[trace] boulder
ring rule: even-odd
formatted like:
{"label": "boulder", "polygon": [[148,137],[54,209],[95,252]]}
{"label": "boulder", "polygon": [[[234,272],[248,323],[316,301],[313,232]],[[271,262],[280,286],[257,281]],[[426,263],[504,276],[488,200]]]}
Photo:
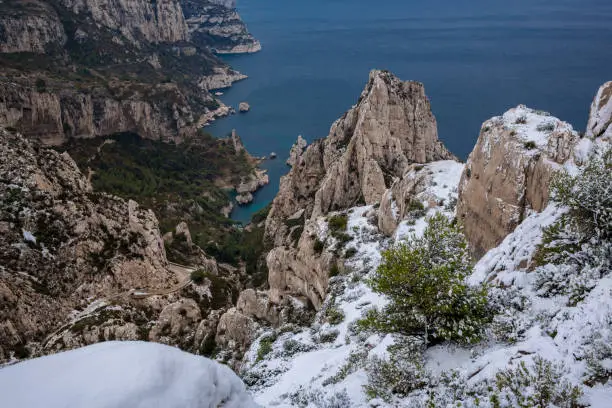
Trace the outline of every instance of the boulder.
{"label": "boulder", "polygon": [[249,103],[245,102],[240,102],[239,107],[239,112],[244,113],[249,112],[250,108],[250,107]]}

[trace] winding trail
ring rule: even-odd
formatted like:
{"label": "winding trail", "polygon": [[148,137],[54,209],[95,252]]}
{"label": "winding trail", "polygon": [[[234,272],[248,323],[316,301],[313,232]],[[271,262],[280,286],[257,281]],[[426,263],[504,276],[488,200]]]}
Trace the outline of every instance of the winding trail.
{"label": "winding trail", "polygon": [[191,273],[195,271],[195,268],[182,265],[171,262],[168,262],[168,270],[176,274],[179,279],[179,283],[176,285],[169,288],[157,289],[132,289],[127,292],[125,292],[133,298],[141,299],[157,295],[165,295],[177,292],[186,286],[191,282]]}
{"label": "winding trail", "polygon": [[71,322],[63,325],[46,337],[42,343],[44,347],[58,339],[59,334],[77,322],[94,314],[100,309],[105,307],[119,300],[139,299],[143,299],[154,296],[171,294],[179,291],[191,283],[191,274],[196,268],[178,264],[172,262],[168,262],[167,270],[174,273],[179,278],[179,283],[169,288],[146,288],[138,289],[134,288],[112,295],[98,299],[91,303],[90,306],[73,318]]}

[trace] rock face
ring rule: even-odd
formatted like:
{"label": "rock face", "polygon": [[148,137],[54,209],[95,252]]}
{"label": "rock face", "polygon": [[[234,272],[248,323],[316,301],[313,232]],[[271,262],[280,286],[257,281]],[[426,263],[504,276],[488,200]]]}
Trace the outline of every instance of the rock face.
{"label": "rock face", "polygon": [[180,140],[195,133],[196,129],[193,112],[190,106],[190,102],[174,83],[160,84],[150,90],[159,96],[148,100],[143,100],[138,98],[118,100],[105,92],[86,94],[67,89],[56,92],[50,92],[6,82],[0,96],[0,122],[6,126],[17,128],[27,136],[36,138],[47,144],[59,145],[71,138],[89,138],[123,132],[135,132],[145,138],[168,140]]}
{"label": "rock face", "polygon": [[243,292],[238,303],[242,306],[226,313],[221,319],[223,330],[217,333],[217,340],[233,346],[239,355],[252,340],[253,323],[260,318],[274,324],[307,318],[309,310],[320,309],[327,293],[330,271],[337,263],[336,254],[322,247],[319,237],[328,235],[328,226],[324,217],[331,212],[345,210],[361,202],[372,204],[380,202],[386,190],[414,164],[454,158],[437,138],[436,122],[422,84],[415,82],[403,82],[387,71],[371,71],[368,83],[357,104],[332,125],[329,136],[315,141],[307,147],[300,137],[292,149],[289,162],[293,169],[281,179],[279,192],[274,200],[265,224],[265,240],[273,246],[266,258],[269,288],[267,294]]}
{"label": "rock face", "polygon": [[289,157],[286,162],[289,166],[293,167],[297,163],[299,159],[302,155],[307,146],[307,142],[300,134],[296,141],[290,150]]}
{"label": "rock face", "polygon": [[[30,52],[40,54],[36,62],[18,57],[5,59],[0,77],[0,124],[18,129],[24,136],[38,138],[47,143],[58,144],[75,137],[93,137],[133,131],[146,138],[179,141],[196,135],[197,128],[233,110],[217,103],[208,90],[229,87],[233,82],[247,77],[230,68],[213,54],[211,49],[218,45],[222,48],[229,45],[227,37],[203,37],[190,34],[180,0],[122,0],[109,2],[97,0],[35,0],[24,2],[11,0],[0,2],[0,53]],[[187,7],[193,3],[202,9],[199,17],[215,22],[216,27],[224,27],[217,12],[231,13],[224,5],[203,1],[185,1]],[[249,42],[236,39],[232,46],[244,46]],[[229,26],[242,24],[237,15]]]}
{"label": "rock face", "polygon": [[503,116],[490,119],[483,124],[477,144],[469,157],[459,185],[459,197],[457,213],[464,224],[466,235],[476,256],[480,257],[488,250],[498,245],[525,217],[529,211],[541,211],[547,204],[550,179],[553,172],[562,164],[573,158],[574,147],[580,138],[570,125],[544,112],[535,111],[524,106],[519,106],[506,112]]}
{"label": "rock face", "polygon": [[164,247],[154,214],[149,210],[142,209],[134,202],[92,192],[91,187],[69,156],[31,145],[20,136],[0,129],[0,224],[3,232],[0,236],[0,286],[4,301],[0,303],[0,360],[6,359],[14,348],[32,341],[40,341],[61,323],[73,309],[86,307],[92,299],[115,295],[134,287],[167,287],[177,283],[175,275],[167,270]]}
{"label": "rock face", "polygon": [[181,0],[190,34],[193,39],[210,47],[218,54],[229,54],[252,53],[261,51],[261,45],[248,31],[244,23],[235,9],[236,5],[234,0],[210,0],[206,1],[194,0]]}
{"label": "rock face", "polygon": [[236,71],[232,70],[227,67],[216,67],[211,74],[202,77],[198,85],[202,89],[210,91],[218,89],[222,89],[230,87],[233,83],[247,78],[247,76]]}
{"label": "rock face", "polygon": [[143,43],[151,43],[187,41],[189,36],[181,5],[178,0],[163,0],[152,2],[145,0],[117,1],[110,3],[98,0],[61,0],[62,4],[76,15],[89,15],[96,23],[120,32],[123,36],[133,43],[139,46]]}
{"label": "rock face", "polygon": [[[67,155],[31,142],[20,135],[0,128],[0,363],[15,358],[46,354],[108,340],[150,340],[180,347],[185,350],[205,354],[211,354],[219,316],[231,307],[241,286],[238,277],[241,271],[228,265],[218,264],[191,242],[191,235],[184,221],[166,239],[182,241],[185,251],[181,254],[195,267],[187,268],[167,261],[165,248],[154,212],[140,207],[136,202],[93,191],[86,177],[81,174],[73,160]],[[189,275],[198,268],[205,277],[198,285],[192,282]]]}
{"label": "rock face", "polygon": [[269,275],[269,301],[274,305],[286,304],[291,299],[301,298],[316,309],[320,308],[326,295],[330,270],[336,261],[334,254],[316,247],[318,237],[326,234],[327,224],[322,217],[332,212],[349,208],[360,202],[371,204],[378,203],[395,178],[402,177],[412,164],[454,158],[437,139],[436,123],[422,84],[414,82],[403,82],[388,72],[372,71],[367,85],[356,105],[331,126],[329,137],[314,142],[305,149],[305,140],[300,138],[292,150],[290,159],[291,171],[282,178],[279,192],[272,205],[266,224],[265,237],[274,247],[267,255]]}
{"label": "rock face", "polygon": [[236,188],[237,195],[236,200],[239,204],[247,204],[253,200],[253,196],[252,194],[260,188],[268,184],[269,182],[269,177],[266,170],[256,170],[255,174],[251,174],[248,178],[242,179],[240,184]]}
{"label": "rock face", "polygon": [[359,202],[370,204],[379,202],[386,189],[391,186],[394,177],[401,177],[412,163],[425,163],[431,161],[455,158],[438,140],[436,123],[422,84],[415,82],[403,82],[387,71],[373,71],[357,105],[332,125],[329,136],[325,139],[313,142],[301,156],[287,176],[282,178],[280,187],[266,223],[266,235],[278,245],[282,245],[287,232],[281,222],[302,208],[306,208],[306,218],[324,215],[331,211],[348,208]]}
{"label": "rock face", "polygon": [[[459,178],[463,170],[463,164],[450,160],[445,160],[426,164],[412,164],[401,179],[397,179],[389,189],[384,193],[377,213],[379,231],[388,236],[393,236],[401,221],[408,219],[413,221],[424,214],[428,208],[445,205],[452,209],[457,200],[450,195],[445,198],[443,203],[439,202],[440,190],[444,190],[450,186],[458,184]],[[455,180],[449,175],[456,175]],[[443,179],[439,179],[443,174]]]}
{"label": "rock face", "polygon": [[0,3],[0,53],[29,52],[43,54],[49,47],[63,47],[66,41],[66,35],[55,9],[44,2],[34,0],[27,2],[21,2],[13,1],[10,7],[4,2]]}
{"label": "rock face", "polygon": [[612,142],[612,81],[610,81],[601,86],[598,91],[591,106],[589,118],[586,131],[586,136],[590,138],[600,138]]}

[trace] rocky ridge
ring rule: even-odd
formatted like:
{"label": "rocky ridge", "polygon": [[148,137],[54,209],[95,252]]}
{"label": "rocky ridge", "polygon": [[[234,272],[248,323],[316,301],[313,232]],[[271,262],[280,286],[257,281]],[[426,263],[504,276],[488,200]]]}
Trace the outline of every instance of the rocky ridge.
{"label": "rocky ridge", "polygon": [[[69,156],[33,143],[14,132],[0,128],[0,312],[0,361],[4,362],[34,355],[41,355],[107,340],[149,340],[177,346],[195,353],[211,354],[221,313],[232,305],[233,293],[241,287],[237,277],[241,274],[240,270],[214,261],[200,251],[190,258],[192,263],[189,268],[167,262],[164,241],[161,237],[156,216],[133,201],[93,191],[89,182]],[[180,239],[191,247],[189,227],[183,223],[167,239]],[[202,281],[197,284],[190,281],[190,272],[197,269],[203,274]]]}
{"label": "rocky ridge", "polygon": [[[359,203],[372,204],[380,202],[385,191],[395,179],[404,175],[411,163],[424,163],[453,157],[438,140],[436,123],[422,84],[414,82],[402,82],[390,73],[383,71],[373,71],[358,103],[333,125],[327,138],[313,142],[297,160],[288,175],[281,180],[281,185],[266,222],[266,235],[276,246],[268,255],[268,268],[270,272],[270,284],[273,301],[277,301],[283,292],[295,290],[304,295],[318,308],[324,297],[331,259],[317,257],[313,250],[314,239],[308,219],[313,221],[331,211],[346,209]],[[289,228],[285,221],[302,209],[305,225],[296,246],[292,237],[296,235],[296,227]]]}
{"label": "rocky ridge", "polygon": [[[532,110],[524,106],[519,106],[506,112],[503,116],[490,119],[483,124],[477,144],[469,157],[459,187],[458,215],[461,219],[475,255],[479,258],[488,250],[500,244],[503,239],[519,225],[531,211],[542,211],[548,203],[548,188],[552,174],[564,163],[576,161],[580,164],[581,157],[573,154],[580,137],[570,125],[544,112]],[[482,197],[478,201],[472,197]]]}
{"label": "rocky ridge", "polygon": [[[263,319],[276,324],[289,321],[279,317],[286,308],[304,311],[321,308],[327,293],[331,270],[342,266],[337,254],[343,244],[338,244],[336,252],[319,248],[323,236],[330,236],[326,217],[361,203],[371,205],[380,203],[386,190],[415,164],[454,158],[437,138],[436,123],[422,84],[415,82],[403,82],[387,71],[372,71],[367,84],[357,104],[332,125],[329,136],[315,141],[305,148],[303,139],[297,143],[291,156],[292,170],[281,179],[281,185],[265,223],[265,238],[272,248],[266,256],[269,288],[268,292],[250,293],[244,300],[241,307],[231,311],[232,321],[251,322]],[[243,349],[253,335],[241,334],[237,341]],[[266,313],[252,314],[261,304],[266,304]],[[342,236],[329,237],[330,242],[337,242]],[[377,217],[375,210],[371,216]]]}
{"label": "rocky ridge", "polygon": [[[0,124],[17,129],[26,136],[40,138],[47,143],[60,144],[71,138],[103,136],[123,132],[135,132],[146,138],[180,141],[195,135],[198,127],[226,113],[209,90],[231,86],[233,82],[246,78],[215,57],[211,49],[218,37],[204,39],[189,32],[185,14],[191,3],[172,0],[149,2],[141,0],[103,4],[95,0],[33,0],[25,3],[11,0],[0,3],[0,84],[3,90],[0,94]],[[203,13],[226,8],[216,3],[197,2]],[[235,27],[242,23],[236,15],[230,26]],[[236,40],[239,47],[247,43]],[[225,23],[221,21],[216,25],[221,28]],[[243,36],[250,36],[243,27]]]}
{"label": "rocky ridge", "polygon": [[[539,256],[539,245],[546,240],[546,228],[556,223],[569,210],[548,199],[551,176],[557,169],[576,175],[586,170],[589,162],[611,148],[606,126],[612,121],[612,110],[608,110],[607,83],[599,90],[591,108],[586,135],[581,137],[570,125],[545,113],[520,106],[485,122],[478,142],[466,165],[451,160],[409,165],[405,174],[395,180],[378,205],[359,205],[331,212],[304,225],[313,239],[321,243],[320,253],[346,254],[349,249],[352,255],[339,260],[335,275],[329,279],[324,298],[312,322],[303,328],[280,323],[260,330],[245,356],[241,374],[258,403],[267,406],[349,406],[353,407],[440,406],[493,407],[518,405],[499,378],[523,379],[527,385],[517,393],[519,401],[540,378],[537,372],[539,361],[550,362],[554,375],[549,390],[576,385],[579,406],[606,407],[612,393],[609,379],[611,291],[609,246],[593,251],[600,257],[573,266],[544,262]],[[422,236],[428,217],[434,214],[466,220],[465,234],[470,243],[482,246],[484,234],[494,232],[500,241],[489,243],[490,249],[475,265],[468,282],[472,286],[487,284],[493,317],[480,343],[466,345],[449,341],[425,347],[419,360],[407,351],[395,361],[393,353],[408,347],[406,335],[364,331],[358,323],[371,307],[382,307],[389,301],[365,283],[381,263],[383,251],[396,243]],[[332,224],[343,216],[348,249],[343,248]],[[250,295],[250,304],[259,305],[265,297]],[[286,220],[293,221],[304,215],[303,209]],[[609,204],[609,185],[597,185],[596,189],[606,190]],[[555,405],[567,403],[569,397],[565,393]],[[502,213],[488,206],[496,205],[510,210]],[[279,279],[293,279],[291,273],[284,273]],[[610,156],[604,164],[603,175],[610,165]],[[244,313],[254,315],[250,308],[242,306]],[[580,295],[570,295],[574,284]],[[295,258],[281,261],[296,265]]]}
{"label": "rocky ridge", "polygon": [[248,31],[236,9],[235,1],[215,0],[204,1],[182,0],[181,1],[190,35],[194,40],[207,45],[217,54],[232,54],[253,53],[261,50],[261,44]]}
{"label": "rocky ridge", "polygon": [[303,153],[307,146],[307,142],[300,134],[296,141],[290,150],[289,157],[286,162],[291,167],[295,166],[299,158]]}

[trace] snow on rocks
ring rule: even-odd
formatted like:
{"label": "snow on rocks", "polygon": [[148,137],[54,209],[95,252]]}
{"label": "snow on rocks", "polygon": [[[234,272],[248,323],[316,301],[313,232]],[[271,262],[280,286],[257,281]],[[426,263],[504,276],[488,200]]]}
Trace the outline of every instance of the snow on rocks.
{"label": "snow on rocks", "polygon": [[590,138],[598,138],[607,139],[609,142],[612,141],[612,81],[610,81],[601,86],[598,91],[591,106],[591,108],[586,132],[586,136]]}
{"label": "snow on rocks", "polygon": [[118,408],[129,407],[133,408],[159,406],[167,408],[257,408],[255,404],[238,377],[227,367],[202,357],[196,356],[165,345],[140,342],[105,342],[82,348],[31,360],[0,369],[0,391],[3,406],[14,408],[47,407],[81,408]]}
{"label": "snow on rocks", "polygon": [[[465,227],[466,236],[477,258],[481,257],[485,252],[501,243],[504,238],[518,226],[530,211],[542,211],[548,203],[548,191],[552,174],[564,165],[574,165],[574,148],[580,139],[570,125],[544,112],[534,110],[520,105],[499,116],[488,120],[483,124],[478,141],[468,159],[459,184],[459,196],[457,212]],[[581,149],[589,149],[585,144]]]}
{"label": "snow on rocks", "polygon": [[[450,204],[457,197],[456,188],[463,165],[453,161],[440,161],[425,165],[426,182],[416,198],[424,203],[423,211],[411,221],[401,220],[397,232],[389,238],[380,233],[376,220],[380,210],[371,205],[353,207],[346,212],[347,220],[346,232],[351,238],[345,246],[354,249],[354,254],[344,262],[344,274],[330,278],[328,294],[311,327],[303,328],[284,326],[264,333],[252,345],[246,356],[242,377],[251,388],[257,402],[265,406],[283,407],[316,406],[366,407],[371,405],[363,389],[368,380],[364,365],[369,357],[386,355],[386,349],[395,342],[394,336],[366,335],[356,329],[356,321],[361,318],[364,312],[373,307],[383,307],[387,302],[386,298],[372,291],[365,282],[365,278],[374,272],[381,261],[381,252],[395,242],[422,233],[426,223],[425,218],[438,211],[453,216],[454,207]],[[325,217],[320,217],[315,221],[318,240],[325,243],[325,250],[331,252],[337,249],[338,241],[331,236]],[[381,401],[379,406],[389,406]]]}
{"label": "snow on rocks", "polygon": [[[421,210],[437,207],[441,204],[454,211],[454,206],[457,201],[457,187],[464,165],[452,160],[446,160],[428,163],[424,165],[418,164],[411,165],[406,173],[402,178],[395,181],[391,187],[384,194],[380,203],[378,227],[384,234],[391,236],[400,226],[402,230],[406,229],[406,222],[410,224],[420,217]],[[401,220],[406,220],[402,226]]]}
{"label": "snow on rocks", "polygon": [[[542,268],[533,264],[534,253],[543,236],[542,229],[554,223],[567,210],[552,203],[544,207],[541,212],[526,211],[522,222],[476,264],[467,282],[472,285],[488,284],[491,305],[496,311],[493,321],[487,328],[486,340],[472,346],[444,343],[428,348],[424,355],[424,367],[428,385],[405,396],[388,401],[377,399],[369,400],[364,388],[368,383],[368,360],[374,357],[388,358],[388,348],[397,341],[393,335],[370,335],[358,330],[355,323],[369,307],[383,307],[388,300],[370,290],[365,281],[381,263],[381,252],[395,242],[421,235],[426,225],[426,218],[436,212],[454,216],[454,208],[446,204],[455,196],[461,164],[451,162],[435,162],[424,167],[431,172],[421,191],[411,197],[427,205],[429,196],[435,204],[425,206],[416,217],[405,215],[391,236],[382,235],[372,215],[376,210],[375,206],[355,207],[347,211],[347,233],[352,237],[347,246],[355,249],[355,254],[345,261],[345,273],[331,278],[327,296],[311,328],[282,327],[259,338],[252,346],[244,370],[244,377],[260,405],[280,407],[307,406],[311,407],[344,406],[359,407],[424,406],[431,394],[437,407],[460,401],[464,407],[490,407],[489,398],[499,372],[518,367],[522,362],[529,368],[542,358],[552,363],[568,384],[580,387],[583,393],[580,402],[595,407],[607,407],[612,396],[612,384],[584,385],[594,360],[604,369],[612,364],[612,359],[601,353],[612,340],[612,277],[598,278],[593,288],[577,303],[570,303],[569,295],[549,293],[541,289]],[[326,223],[322,217],[318,222],[319,239],[327,243],[327,250],[334,251],[336,243],[329,235]],[[586,142],[582,149],[586,160],[592,149]],[[390,202],[397,201],[398,194],[393,193]],[[527,118],[527,126],[538,127]],[[579,171],[572,161],[569,168]],[[342,317],[331,320],[330,315]],[[270,345],[267,352],[263,343]]]}

